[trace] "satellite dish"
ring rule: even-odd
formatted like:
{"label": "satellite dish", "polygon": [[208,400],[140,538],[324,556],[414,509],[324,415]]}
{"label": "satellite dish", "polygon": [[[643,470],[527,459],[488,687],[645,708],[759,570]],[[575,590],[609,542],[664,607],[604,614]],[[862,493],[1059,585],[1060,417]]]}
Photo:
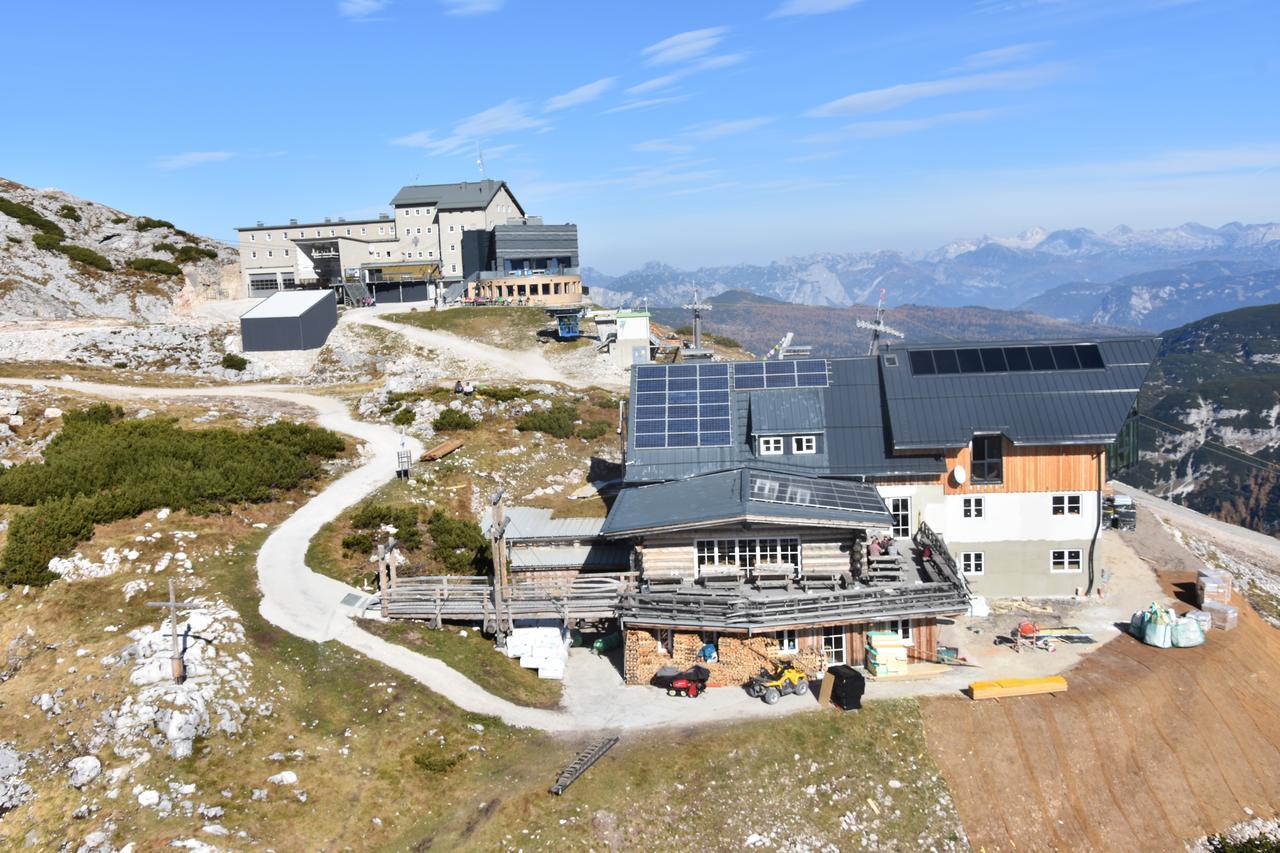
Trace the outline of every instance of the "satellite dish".
{"label": "satellite dish", "polygon": [[963,485],[967,479],[967,471],[963,465],[957,465],[953,468],[952,477],[958,485]]}

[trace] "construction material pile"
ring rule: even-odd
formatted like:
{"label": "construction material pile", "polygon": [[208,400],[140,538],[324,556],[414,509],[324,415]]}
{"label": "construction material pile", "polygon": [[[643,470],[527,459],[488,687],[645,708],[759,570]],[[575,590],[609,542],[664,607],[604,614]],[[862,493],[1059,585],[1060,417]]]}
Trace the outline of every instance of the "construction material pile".
{"label": "construction material pile", "polygon": [[871,675],[875,677],[904,676],[908,673],[908,658],[905,642],[896,632],[886,631],[871,631],[866,634],[867,639],[866,666]]}
{"label": "construction material pile", "polygon": [[1230,603],[1232,591],[1232,576],[1229,572],[1219,569],[1201,569],[1197,575],[1197,600],[1202,611],[1207,614],[1213,627],[1223,630],[1232,630],[1237,626],[1238,612],[1236,607]]}
{"label": "construction material pile", "polygon": [[1188,616],[1178,617],[1172,609],[1153,603],[1148,609],[1136,612],[1131,619],[1130,632],[1146,644],[1160,648],[1182,648],[1198,646],[1204,643],[1204,631],[1198,619]]}

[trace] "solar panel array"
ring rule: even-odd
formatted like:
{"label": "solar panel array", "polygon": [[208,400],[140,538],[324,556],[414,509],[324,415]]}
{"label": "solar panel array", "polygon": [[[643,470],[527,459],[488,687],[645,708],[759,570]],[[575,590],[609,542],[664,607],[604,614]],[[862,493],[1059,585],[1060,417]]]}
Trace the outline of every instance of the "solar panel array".
{"label": "solar panel array", "polygon": [[876,514],[883,514],[885,510],[884,503],[874,488],[865,485],[838,481],[800,478],[777,474],[767,474],[753,471],[749,475],[750,500],[754,501]]}
{"label": "solar panel array", "polygon": [[650,449],[730,446],[732,439],[730,410],[729,365],[724,363],[702,363],[698,364],[653,365],[636,366],[635,398],[632,402],[635,414],[635,447]]}
{"label": "solar panel array", "polygon": [[942,375],[1044,371],[1087,370],[1103,369],[1106,365],[1096,344],[1071,345],[1056,345],[1010,346],[954,349],[913,350],[909,352],[912,375]]}
{"label": "solar panel array", "polygon": [[827,361],[823,359],[789,359],[783,360],[756,362],[742,362],[734,364],[733,381],[734,390],[752,390],[806,387],[828,387]]}

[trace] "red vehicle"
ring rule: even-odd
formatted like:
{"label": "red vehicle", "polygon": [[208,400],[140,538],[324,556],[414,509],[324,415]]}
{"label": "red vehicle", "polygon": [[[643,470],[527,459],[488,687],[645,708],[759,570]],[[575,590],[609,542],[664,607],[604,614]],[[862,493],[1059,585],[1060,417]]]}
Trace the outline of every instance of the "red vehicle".
{"label": "red vehicle", "polygon": [[687,696],[691,698],[695,698],[706,690],[707,683],[710,677],[710,671],[702,666],[696,665],[682,672],[671,666],[660,668],[651,681],[652,685],[665,689],[669,696]]}

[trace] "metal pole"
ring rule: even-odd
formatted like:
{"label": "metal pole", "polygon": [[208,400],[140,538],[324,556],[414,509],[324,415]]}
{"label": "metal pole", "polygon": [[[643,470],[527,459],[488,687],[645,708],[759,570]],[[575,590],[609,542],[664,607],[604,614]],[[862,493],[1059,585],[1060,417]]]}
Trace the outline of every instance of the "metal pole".
{"label": "metal pole", "polygon": [[388,591],[386,577],[384,569],[384,561],[385,547],[382,543],[377,546],[377,567],[381,616],[387,619],[389,615],[388,600]]}
{"label": "metal pole", "polygon": [[173,578],[168,580],[169,598],[169,604],[171,624],[171,670],[175,683],[181,683],[184,677],[184,667],[179,642],[177,626],[177,605]]}

